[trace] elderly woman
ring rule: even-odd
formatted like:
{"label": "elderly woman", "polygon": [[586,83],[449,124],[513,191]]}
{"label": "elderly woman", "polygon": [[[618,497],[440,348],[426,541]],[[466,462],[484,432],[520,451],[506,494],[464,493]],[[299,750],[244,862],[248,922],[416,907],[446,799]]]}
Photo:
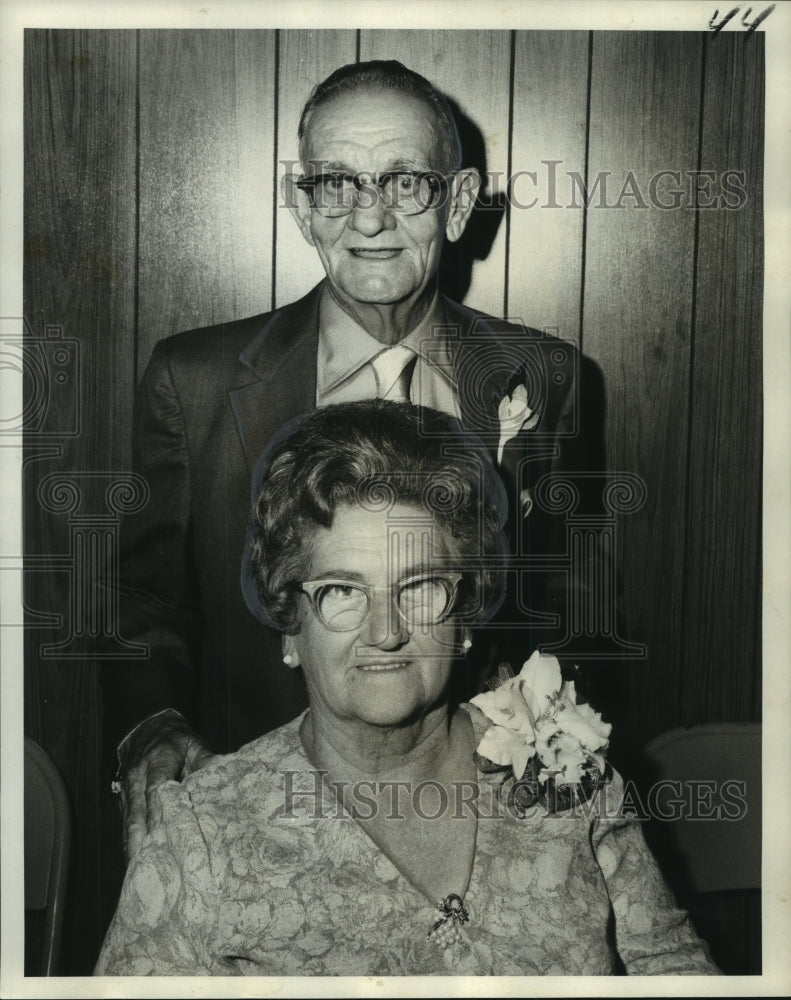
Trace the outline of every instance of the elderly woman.
{"label": "elderly woman", "polygon": [[479,445],[446,416],[400,404],[373,402],[329,407],[305,418],[270,447],[248,539],[246,566],[248,604],[283,633],[284,669],[303,670],[310,708],[293,722],[159,790],[161,817],[129,867],[120,902],[96,968],[96,974],[227,975],[612,974],[619,956],[628,973],[687,974],[716,972],[683,913],[676,909],[635,822],[618,814],[619,777],[602,782],[608,727],[589,706],[577,706],[572,685],[562,684],[555,660],[533,656],[521,674],[471,704],[459,704],[452,691],[475,625],[489,617],[501,598],[506,553],[502,486]]}

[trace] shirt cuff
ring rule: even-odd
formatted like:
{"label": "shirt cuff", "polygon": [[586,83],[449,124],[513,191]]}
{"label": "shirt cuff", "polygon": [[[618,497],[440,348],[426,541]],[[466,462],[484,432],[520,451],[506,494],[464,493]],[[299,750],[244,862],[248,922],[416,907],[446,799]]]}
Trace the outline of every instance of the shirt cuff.
{"label": "shirt cuff", "polygon": [[179,719],[186,724],[186,720],[180,712],[171,708],[166,708],[144,719],[129,731],[122,739],[118,745],[116,752],[117,760],[117,768],[115,776],[111,784],[112,793],[119,794],[121,790],[121,785],[125,778],[126,751],[128,743],[139,730],[153,721],[163,716]]}

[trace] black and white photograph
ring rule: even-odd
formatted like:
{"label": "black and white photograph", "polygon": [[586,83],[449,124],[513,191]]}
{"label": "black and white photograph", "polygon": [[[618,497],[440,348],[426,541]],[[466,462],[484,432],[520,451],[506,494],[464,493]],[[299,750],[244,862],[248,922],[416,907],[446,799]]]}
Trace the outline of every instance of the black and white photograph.
{"label": "black and white photograph", "polygon": [[245,996],[230,977],[262,977],[251,989],[294,996],[496,995],[779,995],[791,990],[789,882],[789,389],[788,8],[780,3],[381,3],[132,6],[114,11],[76,4],[10,5],[3,15],[2,497],[2,994],[22,996]]}

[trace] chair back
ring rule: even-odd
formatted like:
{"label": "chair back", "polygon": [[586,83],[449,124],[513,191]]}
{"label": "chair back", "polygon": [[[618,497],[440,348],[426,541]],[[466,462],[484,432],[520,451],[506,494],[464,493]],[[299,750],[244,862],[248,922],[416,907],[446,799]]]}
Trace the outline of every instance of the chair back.
{"label": "chair back", "polygon": [[26,926],[30,916],[38,921],[28,927],[39,927],[39,948],[33,949],[30,934],[26,934],[26,950],[25,969],[27,975],[52,975],[56,973],[63,928],[64,904],[71,836],[71,820],[68,796],[63,779],[49,756],[31,738],[25,737],[24,776],[24,880]]}
{"label": "chair back", "polygon": [[762,968],[761,863],[761,726],[752,722],[703,725],[666,732],[650,742],[644,750],[651,771],[648,784],[649,813],[660,820],[651,823],[645,831],[680,904],[687,909],[698,932],[709,943],[714,960],[726,975],[759,975]]}
{"label": "chair back", "polygon": [[761,887],[761,725],[754,723],[721,723],[672,730],[657,737],[645,747],[644,753],[649,763],[655,802],[651,812],[654,817],[659,813],[668,839],[686,866],[686,874],[692,889],[697,893],[757,889]]}

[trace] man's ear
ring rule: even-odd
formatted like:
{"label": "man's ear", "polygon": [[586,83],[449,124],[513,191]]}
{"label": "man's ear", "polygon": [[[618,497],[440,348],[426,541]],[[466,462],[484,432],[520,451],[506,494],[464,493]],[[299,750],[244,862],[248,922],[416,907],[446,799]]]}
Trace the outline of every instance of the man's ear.
{"label": "man's ear", "polygon": [[295,186],[299,175],[287,172],[283,177],[281,184],[281,191],[285,202],[305,239],[312,246],[316,246],[310,230],[310,224],[311,210],[308,195]]}
{"label": "man's ear", "polygon": [[452,180],[449,193],[449,207],[446,222],[446,236],[449,241],[455,242],[459,240],[465,229],[475,204],[481,181],[478,171],[474,168],[467,168],[456,173]]}
{"label": "man's ear", "polygon": [[282,643],[283,659],[287,666],[293,669],[300,666],[301,662],[294,636],[290,635],[284,634],[282,638]]}

